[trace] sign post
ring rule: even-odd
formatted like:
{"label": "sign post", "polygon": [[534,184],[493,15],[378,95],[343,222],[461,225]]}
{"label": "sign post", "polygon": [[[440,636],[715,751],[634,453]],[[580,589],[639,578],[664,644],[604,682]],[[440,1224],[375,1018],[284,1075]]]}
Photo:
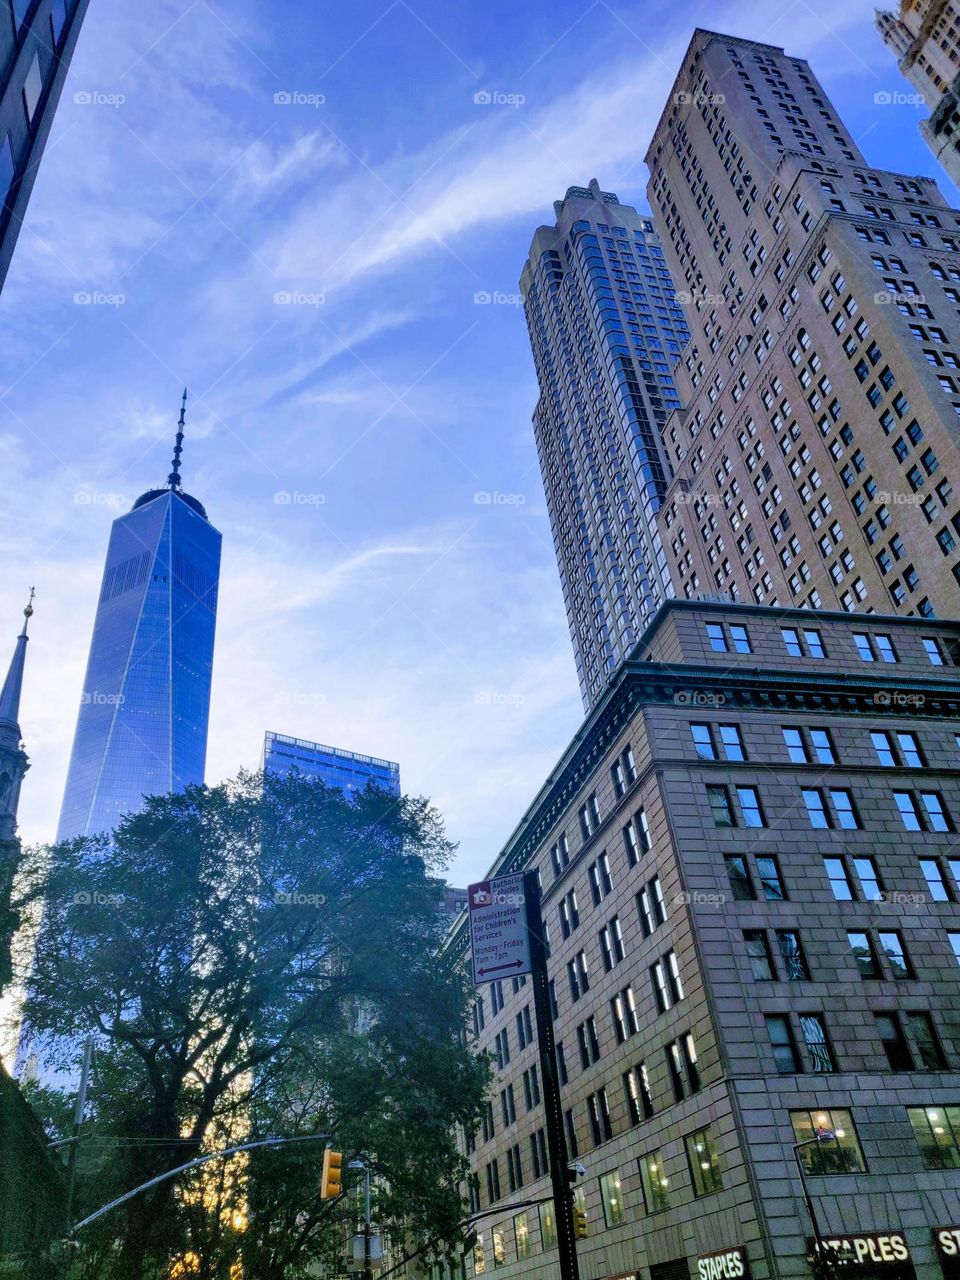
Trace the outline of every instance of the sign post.
{"label": "sign post", "polygon": [[579,1280],[573,1213],[572,1174],[568,1166],[548,982],[546,948],[540,902],[540,889],[536,872],[531,871],[469,886],[468,895],[472,960],[474,980],[477,984],[530,973],[532,981],[545,1114],[545,1121],[559,1253],[560,1280]]}

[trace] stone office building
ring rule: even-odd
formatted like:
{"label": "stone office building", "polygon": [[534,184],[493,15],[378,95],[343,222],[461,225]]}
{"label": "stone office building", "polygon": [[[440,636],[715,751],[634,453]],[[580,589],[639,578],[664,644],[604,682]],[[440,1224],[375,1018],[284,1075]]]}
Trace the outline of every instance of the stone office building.
{"label": "stone office building", "polygon": [[[862,1280],[906,1280],[954,1275],[960,1225],[960,623],[882,616],[667,601],[585,722],[490,870],[491,876],[535,868],[541,877],[567,1143],[586,1170],[577,1190],[590,1224],[578,1250],[583,1280],[809,1277],[813,1229],[793,1151],[797,1143],[824,1245]],[[495,1062],[495,1080],[481,1130],[464,1141],[472,1169],[469,1192],[479,1235],[465,1274],[555,1278],[557,1259],[531,984],[521,979],[479,987],[472,1032]],[[466,960],[469,940],[463,921],[447,939],[450,955]]]}
{"label": "stone office building", "polygon": [[871,167],[806,63],[776,47],[705,31],[695,32],[647,153],[650,200],[670,274],[692,303],[687,309],[692,338],[674,373],[683,410],[674,411],[664,428],[674,473],[658,521],[677,596],[728,593],[755,603],[947,617],[960,616],[960,218],[930,180]]}

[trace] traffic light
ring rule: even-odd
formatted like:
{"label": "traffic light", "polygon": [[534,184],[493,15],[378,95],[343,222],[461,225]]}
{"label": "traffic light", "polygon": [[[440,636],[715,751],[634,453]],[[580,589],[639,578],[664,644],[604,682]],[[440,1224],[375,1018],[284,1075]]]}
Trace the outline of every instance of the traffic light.
{"label": "traffic light", "polygon": [[327,1148],[324,1152],[322,1171],[321,1199],[333,1199],[341,1195],[342,1166],[343,1158],[342,1153]]}
{"label": "traffic light", "polygon": [[582,1239],[588,1235],[588,1224],[587,1215],[585,1209],[577,1205],[573,1206],[573,1222],[575,1239]]}

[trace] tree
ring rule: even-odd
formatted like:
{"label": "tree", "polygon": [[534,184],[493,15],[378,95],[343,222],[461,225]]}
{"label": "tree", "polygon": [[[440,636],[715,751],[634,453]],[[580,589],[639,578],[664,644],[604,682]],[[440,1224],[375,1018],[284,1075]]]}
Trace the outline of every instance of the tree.
{"label": "tree", "polygon": [[[85,1035],[95,1032],[103,1091],[95,1127],[100,1140],[120,1144],[106,1180],[132,1187],[207,1150],[271,1133],[332,1133],[338,1150],[366,1153],[383,1173],[382,1219],[395,1230],[444,1239],[462,1216],[459,1187],[464,1170],[452,1136],[455,1125],[476,1126],[488,1069],[462,1041],[468,993],[463,976],[436,956],[440,930],[432,881],[453,852],[436,811],[424,799],[396,798],[371,787],[352,799],[314,779],[243,774],[228,784],[151,799],[109,837],[76,840],[50,850],[47,902],[25,1014],[34,1036],[55,1066],[70,1066]],[[167,1274],[171,1257],[187,1258],[190,1275],[219,1276],[242,1249],[250,1276],[295,1276],[308,1260],[336,1247],[342,1226],[318,1198],[322,1142],[254,1153],[228,1175],[167,1181],[101,1221],[97,1275],[131,1280]],[[94,1161],[96,1195],[104,1191],[104,1161]]]}

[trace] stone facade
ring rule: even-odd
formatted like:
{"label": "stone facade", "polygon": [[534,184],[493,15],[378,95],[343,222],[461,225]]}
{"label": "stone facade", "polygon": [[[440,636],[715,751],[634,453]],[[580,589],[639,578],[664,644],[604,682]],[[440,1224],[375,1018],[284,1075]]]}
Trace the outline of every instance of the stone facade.
{"label": "stone facade", "polygon": [[[490,870],[490,876],[536,868],[542,884],[568,1140],[587,1171],[579,1184],[590,1227],[578,1251],[583,1280],[629,1275],[651,1280],[706,1276],[806,1277],[812,1231],[792,1148],[819,1127],[842,1136],[806,1147],[807,1181],[824,1238],[855,1235],[865,1261],[847,1268],[865,1278],[941,1277],[931,1230],[960,1226],[960,1117],[960,846],[960,622],[668,601],[584,724]],[[497,1067],[486,1123],[465,1145],[473,1171],[470,1196],[481,1238],[465,1269],[539,1278],[557,1275],[557,1254],[538,1203],[549,1195],[530,983],[521,980],[480,987],[472,1034]],[[448,938],[448,954],[466,960],[469,938],[463,921]]]}
{"label": "stone facade", "polygon": [[683,408],[665,425],[674,476],[658,519],[677,595],[689,598],[716,595],[758,603],[950,617],[960,614],[960,223],[931,180],[870,168],[805,62],[773,46],[697,31],[648,150],[650,199],[672,275],[694,301],[687,309],[693,336],[675,373]]}

